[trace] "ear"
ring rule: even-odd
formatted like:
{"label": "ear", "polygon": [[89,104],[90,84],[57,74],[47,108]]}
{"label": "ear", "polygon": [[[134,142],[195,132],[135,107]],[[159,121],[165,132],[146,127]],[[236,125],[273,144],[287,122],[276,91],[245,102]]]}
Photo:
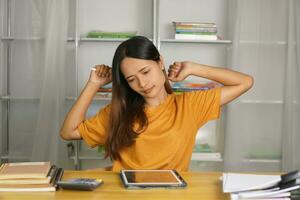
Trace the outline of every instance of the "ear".
{"label": "ear", "polygon": [[165,67],[164,63],[164,60],[162,55],[160,55],[160,57],[159,64],[162,70],[165,70],[164,65]]}

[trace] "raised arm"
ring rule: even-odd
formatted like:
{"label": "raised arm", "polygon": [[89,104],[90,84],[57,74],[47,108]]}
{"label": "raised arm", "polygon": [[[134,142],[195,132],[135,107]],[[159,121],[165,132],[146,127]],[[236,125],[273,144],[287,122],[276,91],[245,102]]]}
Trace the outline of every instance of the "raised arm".
{"label": "raised arm", "polygon": [[193,75],[201,77],[218,82],[224,85],[221,89],[221,106],[228,103],[241,95],[251,88],[253,84],[253,78],[249,75],[245,74],[225,68],[209,66],[192,62],[184,61],[186,62],[176,62],[170,66],[169,71],[169,79],[172,81],[181,81],[185,79],[188,75]]}
{"label": "raised arm", "polygon": [[86,113],[98,89],[102,86],[111,82],[111,68],[105,65],[98,65],[93,68],[96,70],[91,70],[90,77],[86,85],[78,98],[72,107],[67,115],[61,128],[60,133],[61,137],[66,140],[82,139],[78,130],[78,126],[82,123],[85,118]]}

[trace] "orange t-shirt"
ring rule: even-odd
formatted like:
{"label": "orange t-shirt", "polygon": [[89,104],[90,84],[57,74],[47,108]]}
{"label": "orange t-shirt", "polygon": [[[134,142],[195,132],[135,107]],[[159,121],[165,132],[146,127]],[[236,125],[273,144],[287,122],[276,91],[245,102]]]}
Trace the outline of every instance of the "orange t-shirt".
{"label": "orange t-shirt", "polygon": [[[146,107],[145,111],[148,118],[148,128],[138,136],[135,142],[132,146],[124,148],[119,152],[121,159],[113,161],[113,171],[119,171],[122,169],[175,169],[179,171],[187,171],[188,169],[198,129],[208,121],[220,117],[220,100],[221,88],[216,88],[211,90],[187,92],[177,95],[173,94],[169,95],[164,102],[157,106],[153,107]],[[79,131],[82,137],[90,147],[94,147],[100,144],[104,144],[107,138],[108,122],[110,108],[110,104],[99,111],[96,115],[80,124]]]}

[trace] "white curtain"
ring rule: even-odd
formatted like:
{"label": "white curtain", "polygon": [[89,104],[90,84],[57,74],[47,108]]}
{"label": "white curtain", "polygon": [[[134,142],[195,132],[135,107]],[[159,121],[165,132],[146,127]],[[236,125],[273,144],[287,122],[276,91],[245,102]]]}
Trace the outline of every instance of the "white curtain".
{"label": "white curtain", "polygon": [[43,25],[45,31],[44,35],[45,39],[45,52],[43,63],[42,85],[41,89],[40,102],[38,113],[36,132],[35,133],[32,152],[32,160],[49,160],[53,163],[58,163],[59,154],[65,154],[66,151],[62,152],[60,148],[61,140],[59,136],[59,130],[63,119],[65,98],[64,83],[64,72],[66,49],[67,36],[68,18],[68,1],[65,0],[61,1],[54,1],[48,0],[46,6],[46,11],[45,20]]}
{"label": "white curtain", "polygon": [[9,161],[31,160],[34,161],[50,161],[61,166],[68,162],[66,146],[59,136],[60,127],[64,118],[65,112],[66,97],[65,92],[65,75],[67,35],[69,11],[69,0],[33,0],[19,1],[10,0],[11,4],[11,36],[15,38],[11,43],[10,89],[11,96],[10,107],[9,157]]}
{"label": "white curtain", "polygon": [[245,0],[230,0],[229,8],[231,27],[229,30],[233,30],[233,42],[229,65],[236,70],[251,74],[254,78],[255,82],[254,87],[246,94],[233,103],[229,104],[226,108],[227,112],[226,119],[224,167],[224,171],[285,171],[293,169],[300,168],[299,149],[300,140],[299,127],[300,121],[299,98],[299,92],[300,88],[299,81],[299,27],[300,23],[299,16],[299,0],[253,0],[249,1]]}
{"label": "white curtain", "polygon": [[284,109],[282,137],[283,144],[282,147],[282,171],[300,170],[300,150],[299,146],[300,142],[300,79],[300,11],[300,0],[289,0],[288,19],[289,19],[288,24],[287,52],[285,82],[285,89],[284,98],[285,100]]}

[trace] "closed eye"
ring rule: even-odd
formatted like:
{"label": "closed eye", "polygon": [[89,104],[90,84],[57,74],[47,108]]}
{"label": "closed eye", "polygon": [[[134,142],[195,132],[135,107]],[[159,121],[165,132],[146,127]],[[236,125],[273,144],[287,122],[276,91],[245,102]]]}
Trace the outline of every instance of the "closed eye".
{"label": "closed eye", "polygon": [[135,80],[133,79],[127,79],[128,82],[133,82]]}
{"label": "closed eye", "polygon": [[143,71],[143,74],[146,74],[150,72],[150,70],[145,70],[147,71]]}

